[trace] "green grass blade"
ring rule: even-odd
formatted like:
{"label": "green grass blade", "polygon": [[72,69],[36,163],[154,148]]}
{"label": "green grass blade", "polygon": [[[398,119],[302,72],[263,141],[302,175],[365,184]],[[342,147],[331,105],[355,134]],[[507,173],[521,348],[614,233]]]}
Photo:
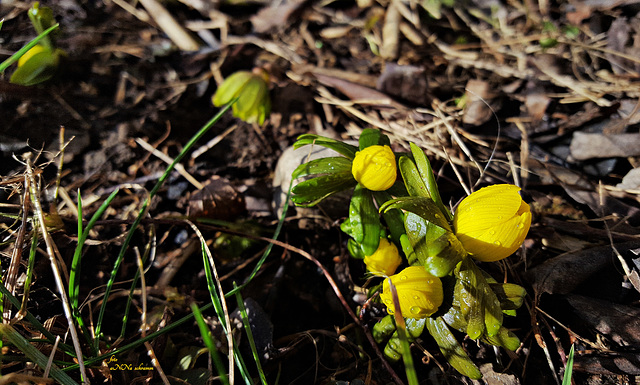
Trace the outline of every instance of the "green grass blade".
{"label": "green grass blade", "polygon": [[[48,357],[43,354],[18,332],[11,326],[7,324],[0,324],[0,335],[7,339],[12,344],[23,353],[32,361],[42,369],[46,367],[48,363]],[[77,383],[68,375],[56,366],[51,366],[50,375],[57,383],[64,385],[77,385]]]}
{"label": "green grass blade", "polygon": [[[144,337],[122,346],[119,348],[99,356],[89,359],[85,359],[85,366],[98,365],[104,360],[110,357],[122,354],[130,350],[142,345],[146,342],[150,341],[179,327],[182,326],[188,322],[195,316],[191,313],[177,321],[161,329]],[[78,364],[75,364],[63,369],[64,372],[78,369]],[[201,308],[201,312],[207,310],[213,305],[207,304]]]}
{"label": "green grass blade", "polygon": [[78,190],[77,206],[78,214],[78,222],[77,226],[78,240],[77,246],[75,250],[71,265],[71,269],[69,273],[69,298],[74,318],[78,319],[79,311],[78,312],[79,305],[78,300],[79,284],[78,280],[80,267],[81,254],[85,239],[83,239],[83,223],[82,219],[83,217],[81,192]]}
{"label": "green grass blade", "polygon": [[574,355],[574,345],[572,345],[568,358],[562,383],[562,385],[571,385],[572,374]]}
{"label": "green grass blade", "polygon": [[[25,311],[24,315],[24,319],[29,322],[29,325],[38,330],[51,344],[55,343],[56,337],[46,328],[38,320],[31,312]],[[12,305],[19,309],[20,306],[20,301],[9,292],[2,281],[0,279],[0,292],[4,297],[8,298]],[[71,356],[75,358],[75,353],[73,347],[66,344],[62,343],[58,345],[60,349],[64,351]]]}
{"label": "green grass blade", "polygon": [[208,326],[205,321],[200,310],[196,304],[192,302],[191,306],[194,316],[199,328],[204,343],[210,352],[212,360],[220,378],[220,381],[224,384],[229,384],[228,378],[225,372],[226,369],[222,362],[220,355],[217,349],[215,341]]}
{"label": "green grass blade", "polygon": [[59,27],[59,23],[57,23],[46,30],[41,34],[32,40],[23,47],[0,64],[0,74],[4,73],[5,70],[22,56],[30,49],[37,44],[41,40],[51,33],[53,31]]}
{"label": "green grass blade", "polygon": [[[244,303],[243,299],[239,291],[235,294],[238,305],[243,322],[244,327],[251,349],[257,368],[262,384],[268,385],[264,372],[261,365],[260,358],[258,354],[250,324]],[[238,287],[235,284],[234,282],[234,287]]]}
{"label": "green grass blade", "polygon": [[175,167],[218,120],[222,117],[225,112],[231,108],[231,103],[223,108],[194,135],[164,172],[150,192],[148,197],[146,198],[123,243],[115,262],[105,289],[104,297],[96,323],[96,341],[100,338],[103,321],[112,288],[128,247],[132,240],[136,230],[141,222],[151,201]]}
{"label": "green grass blade", "polygon": [[[391,284],[389,284],[391,291],[395,308],[397,310],[394,315],[397,331],[402,350],[402,356],[409,385],[418,385],[418,380],[413,360],[410,349],[410,345],[407,336],[406,324],[400,310],[400,305],[395,286]],[[388,282],[391,283],[390,278],[387,278]]]}
{"label": "green grass blade", "polygon": [[[224,312],[222,305],[220,296],[216,288],[216,284],[211,265],[209,264],[206,251],[206,244],[201,243],[205,276],[207,280],[207,285],[211,299],[211,303],[214,307],[218,319],[222,326],[226,336],[226,338],[233,338],[232,334],[230,329],[231,325],[227,325]],[[234,353],[234,359],[239,370],[244,379],[246,384],[253,384],[244,360],[237,349],[235,343],[233,347]]]}

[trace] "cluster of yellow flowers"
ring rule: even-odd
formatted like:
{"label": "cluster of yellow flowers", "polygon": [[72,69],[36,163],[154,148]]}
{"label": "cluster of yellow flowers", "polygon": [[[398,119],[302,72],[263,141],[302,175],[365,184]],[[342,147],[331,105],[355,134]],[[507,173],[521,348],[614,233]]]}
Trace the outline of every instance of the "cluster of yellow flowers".
{"label": "cluster of yellow flowers", "polygon": [[[469,255],[478,261],[489,262],[501,260],[513,254],[522,244],[529,230],[532,218],[529,205],[523,201],[519,193],[520,187],[507,184],[500,184],[483,188],[466,197],[458,206],[453,218],[453,226],[455,235]],[[439,278],[429,273],[421,266],[411,266],[394,275],[402,262],[397,247],[383,237],[375,254],[365,256],[364,263],[372,274],[390,277],[384,281],[381,298],[391,315],[397,312],[392,298],[389,281],[395,286],[402,314],[407,317],[416,318],[428,317],[437,311],[443,301],[442,284]],[[397,177],[395,156],[389,146],[374,145],[357,152],[352,163],[352,174],[361,185],[373,191],[380,191],[388,189],[395,183]]]}

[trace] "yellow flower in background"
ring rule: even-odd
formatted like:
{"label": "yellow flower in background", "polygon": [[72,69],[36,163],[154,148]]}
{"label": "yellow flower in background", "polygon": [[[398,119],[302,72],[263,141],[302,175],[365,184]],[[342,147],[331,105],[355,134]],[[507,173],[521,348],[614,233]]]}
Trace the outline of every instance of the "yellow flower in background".
{"label": "yellow flower in background", "polygon": [[352,164],[352,173],[354,177],[361,185],[370,190],[375,191],[381,191],[389,189],[395,183],[397,175],[395,155],[389,146],[372,145],[356,153],[355,157]]}
{"label": "yellow flower in background", "polygon": [[263,69],[254,69],[252,72],[248,71],[238,71],[227,77],[217,90],[212,99],[214,106],[219,107],[231,102],[237,98],[236,102],[232,106],[233,115],[248,123],[256,123],[263,124],[271,109],[271,103],[269,95],[269,76]]}
{"label": "yellow flower in background", "polygon": [[400,255],[396,246],[385,238],[381,238],[379,244],[378,248],[371,256],[365,256],[364,261],[368,271],[374,274],[387,276],[393,274],[402,262]]}
{"label": "yellow flower in background", "polygon": [[410,266],[399,273],[386,279],[383,284],[383,291],[380,296],[382,301],[386,306],[389,314],[395,314],[395,308],[389,284],[390,279],[396,289],[401,310],[403,317],[408,318],[425,318],[435,313],[443,302],[443,297],[442,284],[440,279],[427,272],[423,266]]}
{"label": "yellow flower in background", "polygon": [[485,262],[490,262],[503,259],[514,253],[524,241],[530,227],[532,218],[529,205],[523,201],[519,193],[520,188],[514,185],[502,184],[485,187],[466,197],[459,205],[454,216],[454,232],[467,252],[475,259]]}

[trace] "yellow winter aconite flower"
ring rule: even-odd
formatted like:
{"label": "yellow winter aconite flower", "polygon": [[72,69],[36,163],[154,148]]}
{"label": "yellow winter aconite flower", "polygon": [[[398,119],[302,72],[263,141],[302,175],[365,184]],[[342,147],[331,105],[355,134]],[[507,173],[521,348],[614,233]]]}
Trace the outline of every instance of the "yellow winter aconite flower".
{"label": "yellow winter aconite flower", "polygon": [[33,57],[38,54],[46,51],[50,51],[50,50],[42,45],[38,44],[37,44],[30,49],[18,59],[18,64],[17,62],[18,67],[21,67]]}
{"label": "yellow winter aconite flower", "polygon": [[529,205],[523,201],[519,193],[520,188],[514,185],[502,184],[485,187],[466,197],[459,205],[454,216],[454,232],[467,252],[475,259],[485,262],[490,262],[503,259],[514,253],[521,245],[526,237],[531,224],[532,217]]}
{"label": "yellow winter aconite flower", "polygon": [[385,238],[381,238],[379,244],[378,248],[372,255],[364,257],[364,262],[367,267],[367,270],[376,275],[392,275],[396,270],[402,261],[396,246]]}
{"label": "yellow winter aconite flower", "polygon": [[355,157],[352,164],[352,173],[354,177],[361,185],[370,190],[375,191],[381,191],[389,189],[395,182],[397,175],[395,155],[389,146],[372,145],[356,153]]}
{"label": "yellow winter aconite flower", "polygon": [[238,98],[232,107],[233,115],[243,120],[248,123],[256,123],[263,124],[271,109],[271,103],[269,95],[269,76],[263,69],[256,69],[253,71],[238,71],[229,76],[220,86],[217,90],[212,99],[213,104],[217,107],[224,105]]}
{"label": "yellow winter aconite flower", "polygon": [[395,308],[389,285],[389,278],[396,289],[401,310],[403,317],[408,318],[426,318],[437,311],[443,301],[443,293],[441,280],[427,272],[423,266],[410,266],[399,273],[390,277],[383,282],[383,291],[380,296],[382,301],[386,306],[389,314],[395,314]]}

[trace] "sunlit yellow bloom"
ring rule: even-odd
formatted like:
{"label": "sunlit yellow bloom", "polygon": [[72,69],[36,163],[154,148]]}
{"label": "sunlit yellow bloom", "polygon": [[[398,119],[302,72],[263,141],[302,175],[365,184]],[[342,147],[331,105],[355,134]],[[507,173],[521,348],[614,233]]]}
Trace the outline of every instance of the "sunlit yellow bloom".
{"label": "sunlit yellow bloom", "polygon": [[403,317],[410,318],[425,318],[436,312],[443,301],[443,293],[441,280],[427,272],[423,266],[410,266],[399,273],[390,277],[383,282],[383,291],[380,296],[383,302],[386,306],[389,314],[395,314],[395,308],[389,285],[389,278],[396,289],[401,310]]}
{"label": "sunlit yellow bloom", "polygon": [[372,145],[356,153],[355,157],[352,164],[352,174],[357,181],[366,188],[373,191],[381,191],[389,189],[394,183],[397,177],[396,162],[394,154],[389,146]]}
{"label": "sunlit yellow bloom", "polygon": [[396,246],[385,238],[381,238],[379,244],[378,248],[372,255],[364,257],[364,262],[367,267],[367,270],[376,275],[392,275],[402,262],[400,255]]}
{"label": "sunlit yellow bloom", "polygon": [[238,98],[232,107],[233,115],[243,120],[248,123],[256,123],[263,124],[271,109],[271,103],[269,95],[269,76],[263,69],[257,69],[252,72],[248,71],[238,71],[229,76],[220,86],[217,90],[212,99],[213,104],[217,107],[224,105]]}
{"label": "sunlit yellow bloom", "polygon": [[454,227],[455,233],[465,249],[473,258],[485,262],[490,262],[503,259],[514,253],[522,245],[530,227],[532,218],[529,205],[523,201],[519,193],[520,188],[514,185],[501,184],[485,187],[471,194],[460,203],[455,213],[454,220]]}

